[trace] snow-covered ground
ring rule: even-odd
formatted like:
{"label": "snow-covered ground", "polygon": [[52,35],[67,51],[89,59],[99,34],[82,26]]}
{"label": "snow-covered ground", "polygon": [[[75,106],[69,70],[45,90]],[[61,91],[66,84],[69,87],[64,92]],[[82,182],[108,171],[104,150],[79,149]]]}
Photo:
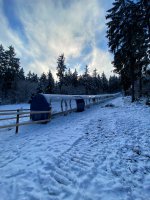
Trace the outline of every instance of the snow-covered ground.
{"label": "snow-covered ground", "polygon": [[150,107],[137,103],[131,104],[129,98],[119,97],[110,101],[114,106],[105,107],[105,103],[94,106],[81,113],[73,113],[69,115],[56,117],[50,123],[42,125],[39,124],[20,127],[18,136],[14,134],[14,129],[8,131],[3,129],[0,132],[0,200],[150,200]]}

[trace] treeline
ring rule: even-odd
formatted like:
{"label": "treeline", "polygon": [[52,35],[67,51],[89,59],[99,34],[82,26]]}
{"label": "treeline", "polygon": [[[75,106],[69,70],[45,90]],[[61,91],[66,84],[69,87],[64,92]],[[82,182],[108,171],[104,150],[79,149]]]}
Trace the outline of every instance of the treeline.
{"label": "treeline", "polygon": [[115,69],[114,71],[120,75],[123,88],[126,93],[129,88],[131,88],[132,94],[132,103],[135,99],[135,86],[138,85],[138,97],[142,96],[142,85],[145,75],[148,71],[148,66],[150,63],[150,0],[139,0],[135,1],[131,0],[115,0],[111,9],[107,11],[106,19],[108,20],[107,27],[107,37],[109,41],[109,47],[110,51],[114,54],[114,59],[113,64]]}
{"label": "treeline", "polygon": [[78,75],[76,68],[74,72],[67,68],[65,64],[65,58],[63,54],[58,57],[56,66],[57,71],[58,81],[55,81],[53,76],[50,70],[47,74],[43,72],[40,76],[30,71],[25,75],[24,70],[20,65],[20,60],[16,56],[15,50],[11,45],[6,51],[1,44],[0,47],[0,99],[1,103],[9,103],[24,102],[28,102],[31,97],[37,93],[42,93],[40,92],[46,93],[69,94],[96,94],[118,92],[120,89],[120,79],[115,76],[110,76],[108,80],[104,72],[100,76],[95,68],[92,75],[89,74],[89,70],[88,66],[85,67],[85,71],[82,75]]}

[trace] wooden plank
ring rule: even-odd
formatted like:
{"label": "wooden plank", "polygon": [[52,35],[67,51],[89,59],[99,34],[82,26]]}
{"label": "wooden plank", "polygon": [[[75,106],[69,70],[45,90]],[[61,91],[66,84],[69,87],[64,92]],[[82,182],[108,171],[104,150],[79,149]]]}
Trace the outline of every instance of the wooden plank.
{"label": "wooden plank", "polygon": [[[0,110],[0,112],[11,112],[12,111],[17,112],[17,109],[13,109],[15,110]],[[29,109],[19,109],[22,110],[31,110]]]}
{"label": "wooden plank", "polygon": [[30,119],[30,115],[27,115],[23,116],[23,115],[18,118],[24,118],[29,117]]}
{"label": "wooden plank", "polygon": [[[51,113],[51,111],[37,111],[25,112],[21,112],[23,111],[19,112],[19,115],[30,114],[38,114],[47,113]],[[16,113],[0,113],[0,116],[11,115],[17,115],[17,111]]]}
{"label": "wooden plank", "polygon": [[16,135],[18,132],[19,126],[17,124],[19,124],[19,110],[17,110],[16,122]]}
{"label": "wooden plank", "polygon": [[49,122],[51,120],[49,119],[45,120],[34,121],[30,122],[32,121],[26,122],[25,122],[17,124],[12,124],[8,125],[0,126],[0,130],[2,128],[7,128],[19,126],[25,125],[36,124],[45,122]]}
{"label": "wooden plank", "polygon": [[9,118],[4,118],[0,119],[0,121],[8,120],[15,119],[16,119],[16,117],[13,117]]}
{"label": "wooden plank", "polygon": [[0,116],[11,115],[16,115],[17,114],[17,110],[16,112],[8,112],[10,113],[4,112],[0,113]]}
{"label": "wooden plank", "polygon": [[[15,119],[16,119],[16,117],[13,117],[9,118],[4,118],[0,119],[0,121],[8,120]],[[20,116],[20,118],[23,118],[30,117],[30,115],[26,115],[24,116]]]}

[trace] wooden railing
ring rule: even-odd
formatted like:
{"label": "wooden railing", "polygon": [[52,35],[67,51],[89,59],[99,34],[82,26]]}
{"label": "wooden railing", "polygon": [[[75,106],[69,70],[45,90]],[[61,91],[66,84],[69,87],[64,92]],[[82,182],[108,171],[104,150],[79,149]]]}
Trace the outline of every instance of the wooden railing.
{"label": "wooden railing", "polygon": [[[2,125],[1,124],[0,129],[5,128],[17,127],[16,128],[15,133],[17,134],[19,130],[19,126],[26,125],[42,123],[49,122],[51,119],[52,118],[58,115],[67,115],[68,113],[76,111],[76,109],[72,109],[65,111],[63,111],[51,114],[51,111],[30,111],[30,109],[18,109],[16,110],[0,110],[0,116],[12,116],[13,114],[13,117],[0,118],[0,122],[2,121],[13,120],[14,118],[15,122],[14,123],[6,125]],[[29,118],[29,120],[32,114],[49,114],[52,116],[48,119],[35,121],[30,121],[20,122],[20,119],[23,118]],[[27,110],[29,111],[26,111]]]}
{"label": "wooden railing", "polygon": [[0,126],[0,130],[1,128],[5,128],[16,127],[16,129],[15,133],[17,134],[19,129],[19,126],[33,124],[42,123],[50,121],[50,119],[41,120],[35,121],[30,121],[20,122],[20,118],[28,118],[30,119],[31,114],[43,114],[41,113],[45,114],[47,113],[51,114],[51,111],[30,111],[30,109],[18,109],[16,110],[0,110],[0,116],[14,116],[12,117],[0,118],[0,121],[13,120],[14,118],[15,122],[15,123]]}
{"label": "wooden railing", "polygon": [[[8,110],[0,110],[0,117],[3,116],[9,116],[5,118],[0,118],[0,122],[2,121],[11,120],[15,120],[15,122],[11,124],[5,125],[0,126],[0,129],[7,128],[16,127],[15,133],[17,134],[19,130],[19,126],[26,125],[42,123],[49,122],[51,119],[52,118],[58,115],[67,115],[68,113],[76,111],[76,108],[72,108],[71,106],[71,102],[69,103],[69,107],[65,101],[65,109],[64,111],[62,104],[62,100],[60,105],[61,107],[61,111],[56,113],[51,113],[51,111],[31,111],[30,109],[26,109]],[[28,118],[31,119],[31,115],[33,114],[50,114],[50,118],[49,119],[34,121],[29,120],[31,121],[20,122],[20,119],[24,118]],[[114,97],[110,97],[110,98],[103,99],[99,98],[95,99],[95,101],[93,101],[90,99],[86,99],[85,102],[85,107],[87,108],[92,105],[94,104],[98,104],[106,100],[113,98]],[[10,116],[12,117],[9,117]]]}

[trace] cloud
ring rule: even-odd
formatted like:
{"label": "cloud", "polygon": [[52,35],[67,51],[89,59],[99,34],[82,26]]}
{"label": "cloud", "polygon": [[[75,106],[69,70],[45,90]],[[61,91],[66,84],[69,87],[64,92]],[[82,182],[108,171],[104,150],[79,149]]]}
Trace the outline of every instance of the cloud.
{"label": "cloud", "polygon": [[106,76],[111,75],[113,74],[113,70],[111,62],[112,58],[112,57],[109,52],[104,51],[98,48],[94,48],[90,56],[91,56],[90,69],[93,70],[96,68],[98,71],[98,73],[107,72],[106,74],[108,75]]}
{"label": "cloud", "polygon": [[2,7],[2,0],[0,0],[0,20],[1,24],[0,37],[2,44],[6,47],[7,47],[12,44],[13,46],[17,46],[17,51],[18,49],[17,53],[19,54],[20,51],[23,51],[21,50],[22,46],[22,42],[15,31],[12,30],[9,26],[9,24],[5,16],[4,15]]}
{"label": "cloud", "polygon": [[[91,70],[96,67],[99,72],[105,71],[109,75],[112,68],[111,63],[111,57],[107,51],[98,46],[97,40],[98,36],[103,41],[100,43],[106,42],[104,38],[105,26],[105,9],[99,0],[82,0],[78,1],[72,0],[35,0],[29,1],[19,0],[15,0],[15,11],[23,27],[27,42],[22,39],[16,30],[11,29],[3,12],[1,12],[0,16],[3,21],[2,25],[3,29],[0,34],[2,40],[2,44],[9,46],[11,43],[15,47],[17,54],[21,59],[21,63],[26,72],[30,70],[40,74],[44,71],[51,70],[55,76],[56,72],[57,58],[61,53],[65,54],[67,65],[74,69],[76,66],[81,73],[85,64],[89,64],[91,66]],[[90,52],[83,51],[89,47],[90,45]],[[7,34],[4,34],[6,30]]]}

